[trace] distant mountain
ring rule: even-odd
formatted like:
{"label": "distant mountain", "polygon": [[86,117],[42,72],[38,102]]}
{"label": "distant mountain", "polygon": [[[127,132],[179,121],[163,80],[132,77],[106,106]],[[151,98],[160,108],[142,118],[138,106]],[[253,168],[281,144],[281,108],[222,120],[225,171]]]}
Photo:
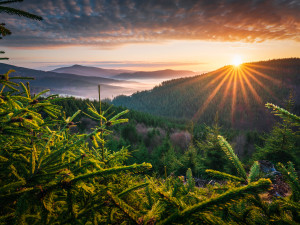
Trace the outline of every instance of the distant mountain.
{"label": "distant mountain", "polygon": [[168,70],[149,71],[141,71],[130,73],[122,73],[118,75],[113,76],[113,78],[118,79],[128,80],[133,79],[137,80],[142,79],[172,79],[184,77],[192,76],[196,74],[195,72],[191,71],[180,70],[176,70],[166,69]]}
{"label": "distant mountain", "polygon": [[144,91],[136,93],[131,96],[118,96],[113,101],[113,105],[120,105],[137,110],[151,113],[157,115],[176,118],[182,118],[198,122],[209,124],[213,123],[216,114],[218,111],[219,123],[224,126],[241,129],[252,129],[265,130],[270,128],[273,123],[274,117],[265,107],[265,103],[270,102],[284,107],[291,91],[294,96],[295,106],[291,108],[291,111],[299,115],[300,111],[300,58],[291,58],[249,63],[245,63],[239,67],[227,66],[212,72],[188,78],[184,78],[167,81],[149,91]]}
{"label": "distant mountain", "polygon": [[130,94],[136,91],[136,89],[130,87],[136,85],[141,85],[137,82],[122,81],[109,78],[98,77],[92,76],[83,76],[71,74],[51,72],[47,72],[43,71],[24,68],[2,63],[0,63],[0,74],[6,73],[8,70],[12,69],[16,71],[15,73],[11,73],[11,76],[16,76],[31,77],[35,79],[29,82],[35,91],[40,91],[46,89],[50,89],[52,94],[58,94],[73,95],[88,98],[98,98],[97,89],[98,91],[97,85],[101,83],[101,96],[104,98],[109,98],[122,94]]}
{"label": "distant mountain", "polygon": [[178,70],[170,70],[172,69],[153,71],[132,71],[128,70],[106,69],[94,67],[91,67],[79,65],[72,65],[74,66],[58,68],[54,70],[52,70],[52,72],[61,73],[74,74],[83,76],[87,76],[106,77],[122,80],[129,80],[136,79],[134,80],[147,79],[171,79],[184,77],[191,76],[195,75],[196,73],[192,71]]}
{"label": "distant mountain", "polygon": [[79,65],[72,65],[74,66],[67,67],[63,67],[52,70],[52,72],[61,73],[74,74],[83,76],[87,76],[106,77],[111,77],[121,73],[128,73],[133,72],[135,71],[125,70],[110,69],[106,69],[95,67],[91,67]]}

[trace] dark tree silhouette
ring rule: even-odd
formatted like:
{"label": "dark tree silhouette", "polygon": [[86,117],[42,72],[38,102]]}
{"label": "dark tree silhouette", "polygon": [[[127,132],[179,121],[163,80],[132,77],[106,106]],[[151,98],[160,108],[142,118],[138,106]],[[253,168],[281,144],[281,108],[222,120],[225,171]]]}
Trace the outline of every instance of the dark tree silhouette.
{"label": "dark tree silhouette", "polygon": [[[4,5],[17,2],[23,2],[23,0],[10,0],[2,1],[0,0],[0,13],[6,13],[10,15],[17,15],[23,17],[24,17],[35,20],[39,20],[39,21],[43,19],[41,16],[35,15],[22,10],[17,9],[10,7],[2,6]],[[0,26],[0,40],[3,37],[11,34],[11,31],[7,28],[5,27],[5,23],[1,23]],[[8,58],[4,57],[6,58],[0,58],[0,60],[7,60]],[[5,53],[4,51],[0,51],[0,54],[4,54]]]}

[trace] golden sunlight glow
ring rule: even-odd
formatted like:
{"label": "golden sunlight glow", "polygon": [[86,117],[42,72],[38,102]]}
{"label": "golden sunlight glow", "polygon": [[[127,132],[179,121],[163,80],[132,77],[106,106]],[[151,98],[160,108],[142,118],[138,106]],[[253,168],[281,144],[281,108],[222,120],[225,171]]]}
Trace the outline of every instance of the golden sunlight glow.
{"label": "golden sunlight glow", "polygon": [[238,67],[241,63],[242,65],[242,59],[240,55],[235,55],[235,57],[234,57],[232,62],[234,66]]}
{"label": "golden sunlight glow", "polygon": [[[200,77],[197,79],[205,79],[209,76],[217,75],[211,80],[209,80],[202,90],[206,90],[209,86],[216,85],[213,91],[207,97],[193,117],[193,121],[198,121],[200,117],[210,104],[218,104],[218,110],[223,110],[226,108],[226,104],[230,103],[231,123],[234,124],[235,122],[237,113],[243,111],[243,114],[247,113],[251,116],[250,110],[253,100],[257,102],[258,104],[263,105],[263,101],[259,95],[259,90],[263,90],[271,96],[276,99],[275,95],[269,87],[265,85],[262,79],[266,79],[270,81],[274,85],[279,86],[281,85],[280,81],[266,74],[262,73],[255,69],[256,65],[247,64],[243,64],[243,66],[239,66],[242,62],[240,57],[236,57],[234,60],[235,69],[231,66],[226,67],[214,73],[209,73],[208,76]],[[218,98],[222,100],[220,102],[216,102]],[[220,98],[216,97],[218,94]]]}

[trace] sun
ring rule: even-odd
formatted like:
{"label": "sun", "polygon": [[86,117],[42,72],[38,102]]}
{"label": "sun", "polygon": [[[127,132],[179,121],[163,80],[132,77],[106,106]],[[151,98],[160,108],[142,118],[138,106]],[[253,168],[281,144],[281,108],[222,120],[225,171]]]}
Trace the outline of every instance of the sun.
{"label": "sun", "polygon": [[242,59],[240,55],[235,55],[232,61],[233,65],[237,67],[241,65],[239,64],[242,64]]}

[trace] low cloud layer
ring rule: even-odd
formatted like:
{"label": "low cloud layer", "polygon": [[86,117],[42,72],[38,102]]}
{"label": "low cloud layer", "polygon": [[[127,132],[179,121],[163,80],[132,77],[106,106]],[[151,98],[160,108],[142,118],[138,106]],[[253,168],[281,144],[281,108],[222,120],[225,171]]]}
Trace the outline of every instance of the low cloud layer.
{"label": "low cloud layer", "polygon": [[270,40],[291,40],[300,41],[300,1],[294,0],[177,0],[57,0],[41,1],[37,0],[26,0],[22,3],[10,5],[44,17],[43,21],[39,22],[3,14],[1,19],[14,33],[0,41],[0,45],[16,47],[55,47],[77,45],[88,45],[103,48],[110,48],[125,44],[136,43],[149,43],[173,40],[195,40],[228,41],[259,42]]}
{"label": "low cloud layer", "polygon": [[[198,66],[207,63],[195,62],[183,62],[179,61],[169,62],[157,62],[135,61],[76,61],[72,62],[68,61],[68,62],[33,62],[36,64],[45,64],[49,66],[43,67],[47,70],[52,70],[57,68],[64,67],[72,65],[77,64],[88,66],[107,68],[120,68],[118,69],[127,68],[135,68],[137,71],[139,67],[140,68],[144,69],[145,68],[152,68],[156,69],[161,68],[170,68],[188,66]],[[65,63],[63,64],[60,63]]]}

